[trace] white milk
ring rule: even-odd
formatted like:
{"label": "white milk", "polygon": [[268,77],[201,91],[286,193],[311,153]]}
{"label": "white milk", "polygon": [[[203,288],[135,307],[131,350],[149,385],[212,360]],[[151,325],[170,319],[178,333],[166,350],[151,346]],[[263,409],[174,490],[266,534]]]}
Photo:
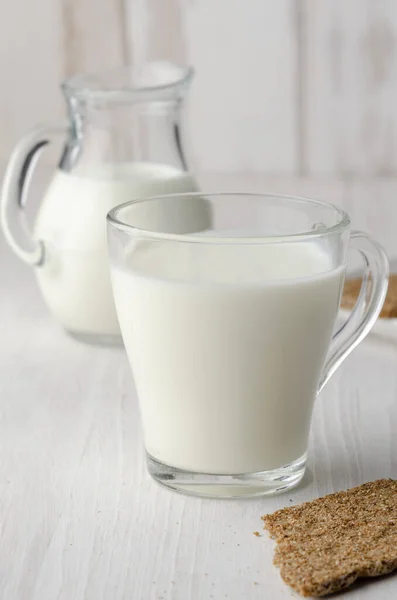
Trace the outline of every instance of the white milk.
{"label": "white milk", "polygon": [[150,249],[144,241],[127,260],[128,268],[112,267],[113,286],[122,334],[133,370],[140,403],[146,448],[153,457],[171,466],[197,472],[232,474],[271,470],[296,460],[306,453],[312,408],[337,313],[343,278],[343,269],[331,270],[331,260],[314,244],[302,243],[238,247],[190,244],[168,245],[159,243]]}
{"label": "white milk", "polygon": [[45,300],[53,314],[68,331],[76,333],[107,335],[119,335],[118,321],[115,311],[109,276],[106,237],[106,214],[112,207],[136,198],[160,194],[196,191],[196,186],[191,176],[171,166],[147,163],[133,163],[135,164],[104,165],[88,175],[82,176],[71,174],[58,170],[49,187],[39,212],[35,229],[35,236],[44,241],[46,250],[44,265],[36,270],[38,282]]}

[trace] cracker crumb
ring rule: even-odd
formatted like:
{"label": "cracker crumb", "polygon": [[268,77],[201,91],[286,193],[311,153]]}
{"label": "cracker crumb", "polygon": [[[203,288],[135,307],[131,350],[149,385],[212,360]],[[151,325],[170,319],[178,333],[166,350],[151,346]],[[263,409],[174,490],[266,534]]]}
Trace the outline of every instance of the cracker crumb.
{"label": "cracker crumb", "polygon": [[257,537],[261,537],[261,535],[258,531],[254,531],[253,534],[254,535]]}
{"label": "cracker crumb", "polygon": [[358,578],[382,575],[397,569],[397,481],[389,479],[374,481],[349,490],[336,493],[297,506],[289,507],[263,517],[264,527],[277,542],[274,560],[274,564],[279,567],[281,576],[288,585],[303,596],[322,596],[339,591],[353,584]]}

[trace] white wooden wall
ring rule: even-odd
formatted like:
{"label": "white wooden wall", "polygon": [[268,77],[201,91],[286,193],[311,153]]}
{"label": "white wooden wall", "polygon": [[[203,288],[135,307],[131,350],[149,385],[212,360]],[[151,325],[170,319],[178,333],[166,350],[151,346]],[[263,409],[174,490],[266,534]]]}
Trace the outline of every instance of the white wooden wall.
{"label": "white wooden wall", "polygon": [[72,73],[99,69],[156,58],[188,62],[195,66],[197,75],[192,91],[189,114],[190,130],[196,168],[203,171],[259,173],[292,176],[328,176],[346,179],[357,176],[397,176],[397,0],[111,0],[15,0],[0,2],[0,159],[3,163],[20,135],[37,122],[58,119],[64,112],[58,84]]}

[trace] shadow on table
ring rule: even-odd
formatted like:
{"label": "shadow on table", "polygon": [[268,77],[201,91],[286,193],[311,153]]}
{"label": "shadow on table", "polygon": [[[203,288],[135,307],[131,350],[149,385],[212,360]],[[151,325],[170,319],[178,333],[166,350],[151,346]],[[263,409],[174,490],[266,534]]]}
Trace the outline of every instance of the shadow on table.
{"label": "shadow on table", "polygon": [[339,592],[332,594],[331,598],[339,598],[343,596],[349,596],[351,599],[356,593],[358,599],[362,598],[361,591],[365,588],[371,588],[372,586],[388,580],[394,578],[397,584],[397,570],[386,575],[382,575],[374,577],[366,577],[360,578],[351,586]]}

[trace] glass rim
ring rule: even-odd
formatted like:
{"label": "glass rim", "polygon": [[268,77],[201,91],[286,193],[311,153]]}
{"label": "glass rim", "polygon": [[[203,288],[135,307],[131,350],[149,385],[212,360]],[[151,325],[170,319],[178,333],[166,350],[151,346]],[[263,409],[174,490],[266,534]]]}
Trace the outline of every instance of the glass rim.
{"label": "glass rim", "polygon": [[65,93],[76,96],[85,96],[97,99],[105,99],[112,98],[116,96],[135,96],[139,97],[145,94],[152,94],[166,92],[183,87],[189,83],[194,75],[194,67],[187,65],[176,65],[180,71],[180,76],[170,80],[170,81],[156,85],[135,85],[132,83],[127,83],[123,86],[111,85],[108,87],[98,84],[97,88],[92,84],[101,77],[119,73],[127,73],[132,69],[134,69],[133,65],[125,65],[125,66],[102,70],[99,70],[88,73],[81,73],[73,75],[62,82],[61,86]]}
{"label": "glass rim", "polygon": [[[215,244],[236,245],[256,245],[294,241],[301,241],[323,237],[330,234],[341,233],[349,227],[351,222],[348,214],[342,209],[331,203],[299,196],[256,192],[201,192],[190,192],[163,194],[132,200],[116,206],[109,211],[106,218],[109,225],[120,231],[143,238],[160,241],[170,241],[182,243],[191,243],[211,245]],[[281,235],[245,236],[200,236],[195,233],[168,233],[143,229],[129,224],[118,218],[118,213],[127,207],[142,204],[147,202],[165,199],[183,197],[206,197],[247,196],[260,198],[292,201],[301,204],[307,204],[328,209],[333,209],[339,216],[339,220],[334,225],[313,230]]]}

